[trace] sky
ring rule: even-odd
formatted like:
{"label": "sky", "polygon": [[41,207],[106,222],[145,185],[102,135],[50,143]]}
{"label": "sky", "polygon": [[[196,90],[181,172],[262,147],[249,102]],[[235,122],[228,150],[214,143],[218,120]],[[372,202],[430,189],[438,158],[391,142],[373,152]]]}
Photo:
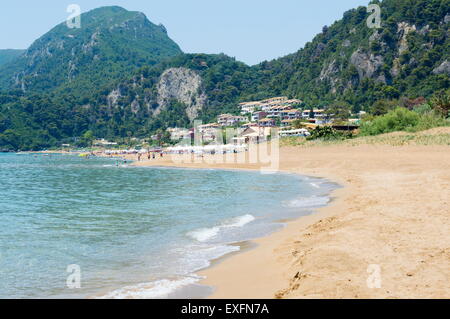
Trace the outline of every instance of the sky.
{"label": "sky", "polygon": [[71,4],[78,4],[83,12],[102,6],[117,5],[131,11],[141,11],[155,24],[164,24],[170,37],[187,53],[224,53],[250,65],[280,57],[297,51],[321,31],[324,25],[330,25],[335,21],[340,19],[345,11],[360,6],[367,6],[370,0],[199,0],[42,0],[36,1],[24,0],[2,1],[0,9],[0,49],[26,49],[37,39],[56,25],[66,20],[69,15],[66,8]]}

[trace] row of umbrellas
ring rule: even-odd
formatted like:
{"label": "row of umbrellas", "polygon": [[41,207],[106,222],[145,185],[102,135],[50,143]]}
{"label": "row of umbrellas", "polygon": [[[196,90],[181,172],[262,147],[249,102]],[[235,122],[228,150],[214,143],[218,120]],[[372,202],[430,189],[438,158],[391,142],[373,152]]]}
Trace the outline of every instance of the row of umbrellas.
{"label": "row of umbrellas", "polygon": [[171,147],[167,148],[167,151],[177,153],[181,152],[196,153],[210,152],[237,151],[242,151],[246,149],[248,145],[242,144],[244,145],[235,145],[230,144],[226,145],[217,145],[195,146],[179,146]]}

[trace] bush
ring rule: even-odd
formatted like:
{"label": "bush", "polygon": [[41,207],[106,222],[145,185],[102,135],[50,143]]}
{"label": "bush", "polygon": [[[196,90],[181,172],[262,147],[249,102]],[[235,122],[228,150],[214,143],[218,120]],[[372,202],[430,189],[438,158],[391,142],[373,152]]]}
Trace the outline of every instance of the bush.
{"label": "bush", "polygon": [[440,113],[443,117],[448,118],[450,113],[450,90],[446,90],[448,91],[442,91],[435,94],[431,100],[431,103],[436,111]]}
{"label": "bush", "polygon": [[311,131],[311,135],[306,139],[310,140],[314,140],[318,139],[327,140],[342,140],[353,137],[351,133],[342,133],[328,126],[319,126],[317,127]]}
{"label": "bush", "polygon": [[432,110],[431,112],[423,113],[420,117],[419,123],[417,124],[415,128],[411,129],[414,131],[421,131],[430,129],[435,127],[448,126],[450,123],[450,121],[446,120],[441,116]]}
{"label": "bush", "polygon": [[418,105],[413,108],[413,111],[419,114],[420,115],[424,115],[432,112],[433,110],[433,108],[428,104],[420,104],[422,105]]}
{"label": "bush", "polygon": [[440,126],[445,126],[450,123],[434,112],[430,111],[430,107],[427,105],[423,105],[416,108],[415,111],[411,111],[405,108],[399,107],[389,112],[385,115],[364,120],[363,121],[360,129],[361,135],[375,135],[399,131],[405,131],[414,132]]}

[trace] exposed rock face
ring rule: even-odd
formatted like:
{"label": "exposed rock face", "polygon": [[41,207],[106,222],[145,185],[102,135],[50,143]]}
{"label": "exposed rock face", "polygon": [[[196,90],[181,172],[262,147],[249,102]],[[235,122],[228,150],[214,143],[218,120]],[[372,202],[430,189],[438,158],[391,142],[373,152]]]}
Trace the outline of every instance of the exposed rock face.
{"label": "exposed rock face", "polygon": [[399,55],[408,50],[408,45],[407,38],[408,34],[414,31],[416,31],[416,26],[414,25],[410,25],[406,22],[400,22],[402,23],[398,23],[398,27],[399,41]]}
{"label": "exposed rock face", "polygon": [[369,37],[369,41],[372,42],[380,40],[381,36],[381,33],[378,32],[378,30],[375,30],[373,34]]}
{"label": "exposed rock face", "polygon": [[121,92],[119,87],[118,89],[114,90],[107,96],[107,100],[108,106],[110,109],[115,108],[118,106],[118,101],[121,96]]}
{"label": "exposed rock face", "polygon": [[433,70],[433,73],[436,74],[446,74],[450,75],[450,62],[447,60],[445,60],[442,64]]}
{"label": "exposed rock face", "polygon": [[[360,49],[353,53],[350,59],[350,63],[354,65],[358,72],[360,81],[364,78],[374,78],[376,74],[382,67],[384,61],[382,56],[376,56],[373,54],[368,54]],[[382,77],[378,77],[377,80],[384,81]]]}
{"label": "exposed rock face", "polygon": [[444,23],[449,23],[450,21],[450,14],[446,14],[446,16],[444,18]]}
{"label": "exposed rock face", "polygon": [[431,30],[430,26],[428,25],[425,26],[421,29],[418,31],[420,35],[424,36],[424,35],[428,34]]}
{"label": "exposed rock face", "polygon": [[[135,61],[146,61],[149,65],[153,65],[168,57],[172,57],[182,52],[176,43],[168,37],[165,29],[150,22],[143,13],[129,11],[115,6],[98,8],[82,14],[82,29],[69,29],[65,22],[59,24],[38,39],[21,55],[14,62],[10,67],[0,71],[0,85],[8,89],[12,88],[16,89],[23,85],[29,90],[51,90],[67,84],[71,87],[77,86],[74,91],[86,91],[95,86],[109,86],[124,75],[131,77],[141,66]],[[111,61],[114,61],[114,68],[111,67]],[[94,66],[96,71],[92,72]]]}
{"label": "exposed rock face", "polygon": [[97,31],[92,34],[89,42],[82,44],[81,50],[85,53],[91,52],[96,45],[98,45],[100,36],[100,31]]}
{"label": "exposed rock face", "polygon": [[140,104],[138,100],[139,98],[139,96],[137,96],[133,102],[131,104],[131,111],[136,114],[137,113],[139,112],[140,108]]}
{"label": "exposed rock face", "polygon": [[316,48],[315,51],[314,55],[311,58],[311,62],[315,61],[318,57],[319,58],[323,51],[325,50],[326,46],[325,44],[321,43],[319,43]]}
{"label": "exposed rock face", "polygon": [[158,108],[155,112],[156,115],[163,109],[168,106],[171,100],[176,100],[183,103],[187,106],[186,113],[190,120],[194,120],[197,116],[199,111],[206,105],[207,97],[202,91],[201,93],[202,79],[195,71],[185,68],[169,68],[161,76],[157,88],[158,94],[157,98]]}
{"label": "exposed rock face", "polygon": [[398,76],[400,73],[401,68],[400,66],[400,62],[398,58],[395,58],[393,62],[393,66],[391,70],[391,75],[394,77]]}
{"label": "exposed rock face", "polygon": [[319,79],[322,81],[328,79],[334,74],[336,74],[339,70],[338,66],[336,64],[336,60],[334,60],[329,64],[324,66],[320,74],[320,75]]}
{"label": "exposed rock face", "polygon": [[339,80],[336,75],[340,72],[340,69],[335,59],[330,64],[324,65],[323,70],[322,68],[319,78],[320,82],[321,81],[329,80],[331,85],[331,91],[332,93],[336,93],[336,87],[339,81]]}

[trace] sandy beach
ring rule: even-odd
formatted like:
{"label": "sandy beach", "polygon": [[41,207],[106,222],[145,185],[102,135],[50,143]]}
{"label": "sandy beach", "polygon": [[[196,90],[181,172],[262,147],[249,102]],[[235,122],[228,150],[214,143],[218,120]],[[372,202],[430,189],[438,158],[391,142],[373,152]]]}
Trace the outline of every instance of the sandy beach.
{"label": "sandy beach", "polygon": [[[289,222],[284,229],[267,237],[255,241],[256,248],[226,258],[200,274],[206,277],[202,284],[214,286],[215,291],[211,298],[450,298],[450,146],[444,142],[440,145],[421,145],[417,143],[368,143],[366,139],[347,143],[311,146],[282,147],[280,151],[280,171],[325,178],[344,186],[332,194],[333,200],[331,204],[312,215]],[[257,164],[208,164],[204,163],[176,164],[168,156],[154,160],[134,163],[143,166],[168,166],[208,168],[259,169]],[[448,140],[450,128],[443,128],[419,134],[420,138],[438,134]],[[387,141],[397,140],[395,132],[387,137]],[[377,278],[378,285],[373,286],[373,278]]]}

